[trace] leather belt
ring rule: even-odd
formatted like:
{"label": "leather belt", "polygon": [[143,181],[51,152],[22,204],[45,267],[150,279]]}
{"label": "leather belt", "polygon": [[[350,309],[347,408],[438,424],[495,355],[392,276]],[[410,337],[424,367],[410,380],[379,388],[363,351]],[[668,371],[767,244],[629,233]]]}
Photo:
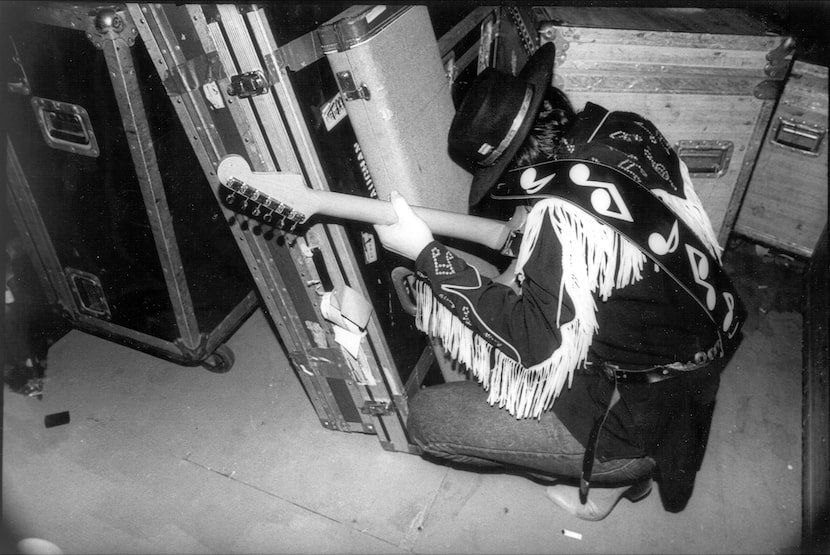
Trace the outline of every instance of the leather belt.
{"label": "leather belt", "polygon": [[[659,382],[679,376],[689,372],[661,367],[663,368],[646,371],[632,371],[616,370],[616,381],[621,384],[651,384]],[[613,380],[613,376],[610,378]]]}
{"label": "leather belt", "polygon": [[704,364],[684,365],[684,369],[680,369],[670,366],[656,366],[639,369],[631,369],[621,368],[616,364],[605,361],[594,362],[588,361],[585,366],[590,370],[594,370],[594,373],[600,372],[610,381],[625,385],[646,384],[653,384],[673,378],[703,367],[709,364]]}

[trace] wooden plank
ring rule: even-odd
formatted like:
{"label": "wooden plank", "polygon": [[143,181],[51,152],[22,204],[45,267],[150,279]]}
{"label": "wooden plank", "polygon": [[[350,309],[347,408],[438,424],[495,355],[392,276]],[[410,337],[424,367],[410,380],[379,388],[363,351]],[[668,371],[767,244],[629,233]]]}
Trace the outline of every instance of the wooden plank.
{"label": "wooden plank", "polygon": [[713,35],[690,35],[678,33],[640,33],[629,31],[612,31],[597,29],[561,28],[562,39],[568,42],[568,49],[559,53],[565,62],[573,60],[592,60],[626,62],[641,64],[654,64],[670,66],[696,66],[712,68],[729,68],[750,71],[765,79],[766,54],[775,49],[782,41],[780,37],[755,40],[751,37],[735,37],[726,44],[719,44],[718,37]]}
{"label": "wooden plank", "polygon": [[548,19],[560,20],[563,25],[623,29],[661,31],[676,31],[694,33],[713,33],[739,35],[762,35],[768,30],[764,24],[740,9],[672,8],[651,8],[638,6],[634,8],[618,7],[585,7],[550,6],[535,8],[537,17],[541,20]]}

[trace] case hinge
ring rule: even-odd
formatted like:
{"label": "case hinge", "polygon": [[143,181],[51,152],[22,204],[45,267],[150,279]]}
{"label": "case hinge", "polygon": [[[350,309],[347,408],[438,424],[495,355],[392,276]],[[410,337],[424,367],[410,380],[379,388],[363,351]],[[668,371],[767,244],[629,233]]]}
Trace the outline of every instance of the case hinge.
{"label": "case hinge", "polygon": [[249,72],[232,76],[231,83],[228,87],[227,91],[229,95],[244,98],[266,94],[270,85],[261,69]]}
{"label": "case hinge", "polygon": [[339,88],[344,98],[348,101],[362,99],[368,101],[371,95],[367,86],[363,83],[358,87],[356,84],[350,71],[343,71],[336,73]]}
{"label": "case hinge", "polygon": [[366,401],[359,411],[364,414],[372,416],[382,416],[387,415],[393,412],[395,408],[393,401]]}
{"label": "case hinge", "polygon": [[788,37],[783,40],[779,46],[769,52],[765,57],[769,63],[765,66],[764,71],[767,76],[776,79],[784,79],[788,68],[792,53],[794,52],[796,44],[794,38]]}

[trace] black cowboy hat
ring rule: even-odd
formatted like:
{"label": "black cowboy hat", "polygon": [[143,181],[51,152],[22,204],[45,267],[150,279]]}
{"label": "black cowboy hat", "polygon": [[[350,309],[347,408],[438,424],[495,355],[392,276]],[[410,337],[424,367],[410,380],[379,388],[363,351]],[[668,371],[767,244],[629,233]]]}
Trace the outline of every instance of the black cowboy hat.
{"label": "black cowboy hat", "polygon": [[448,145],[450,156],[458,163],[474,174],[469,195],[469,206],[477,204],[497,181],[519,149],[533,125],[547,90],[552,81],[555,56],[555,47],[553,43],[545,43],[531,56],[519,74],[514,76],[492,68],[485,69],[472,83],[454,118],[449,131]]}

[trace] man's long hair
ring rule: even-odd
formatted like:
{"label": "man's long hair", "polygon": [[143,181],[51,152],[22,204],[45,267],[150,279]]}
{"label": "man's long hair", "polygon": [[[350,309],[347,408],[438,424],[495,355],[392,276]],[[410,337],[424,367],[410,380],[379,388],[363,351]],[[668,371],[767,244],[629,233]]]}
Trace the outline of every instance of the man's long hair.
{"label": "man's long hair", "polygon": [[522,167],[545,161],[552,158],[562,138],[576,120],[576,114],[570,101],[563,91],[553,86],[549,86],[540,111],[532,128],[513,160],[512,167]]}

